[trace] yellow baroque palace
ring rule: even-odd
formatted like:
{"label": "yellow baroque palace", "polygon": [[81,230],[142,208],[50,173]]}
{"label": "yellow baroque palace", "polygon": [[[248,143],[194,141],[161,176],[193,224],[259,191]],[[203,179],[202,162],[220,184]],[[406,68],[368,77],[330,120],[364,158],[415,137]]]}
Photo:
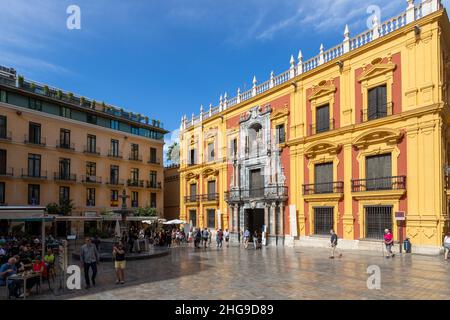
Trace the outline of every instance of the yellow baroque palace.
{"label": "yellow baroque palace", "polygon": [[427,0],[417,3],[410,0],[404,12],[384,22],[374,19],[372,28],[356,36],[352,36],[347,26],[341,44],[327,50],[322,44],[318,55],[305,61],[300,50],[297,60],[291,57],[289,70],[278,75],[272,73],[266,82],[260,83],[254,77],[252,89],[232,96],[222,95],[218,106],[201,107],[200,114],[189,119],[185,116],[181,120],[180,218],[199,228],[230,229],[233,242],[241,239],[243,230],[263,233],[265,245],[327,246],[330,228],[337,231],[342,247],[381,250],[380,242],[385,228],[392,229],[396,242],[410,238],[414,252],[439,252],[449,223],[449,197],[447,173],[449,165],[450,119],[448,97],[450,69],[450,25],[446,11],[439,0]]}

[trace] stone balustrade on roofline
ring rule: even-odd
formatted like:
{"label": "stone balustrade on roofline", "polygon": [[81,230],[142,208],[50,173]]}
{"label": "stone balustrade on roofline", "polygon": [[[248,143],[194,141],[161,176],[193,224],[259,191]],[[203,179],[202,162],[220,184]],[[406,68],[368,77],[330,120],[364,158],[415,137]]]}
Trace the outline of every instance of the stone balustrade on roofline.
{"label": "stone balustrade on roofline", "polygon": [[250,99],[271,89],[284,83],[297,76],[312,70],[343,55],[348,52],[359,48],[367,44],[372,41],[385,36],[413,22],[439,10],[442,8],[441,0],[423,0],[419,3],[415,5],[414,0],[407,0],[407,7],[405,11],[398,15],[382,23],[379,22],[375,16],[372,29],[363,32],[351,38],[348,25],[345,26],[343,42],[331,49],[325,50],[323,44],[320,47],[318,55],[308,60],[304,61],[301,49],[297,57],[297,64],[292,54],[290,60],[290,69],[276,76],[272,70],[269,80],[258,85],[256,77],[253,77],[253,85],[251,89],[242,93],[239,88],[235,97],[229,98],[227,93],[219,97],[219,106],[214,106],[210,104],[208,109],[204,110],[203,105],[200,108],[200,114],[196,116],[193,114],[189,120],[186,115],[182,116],[180,130],[182,131],[195,125],[215,115],[224,111],[228,108]]}

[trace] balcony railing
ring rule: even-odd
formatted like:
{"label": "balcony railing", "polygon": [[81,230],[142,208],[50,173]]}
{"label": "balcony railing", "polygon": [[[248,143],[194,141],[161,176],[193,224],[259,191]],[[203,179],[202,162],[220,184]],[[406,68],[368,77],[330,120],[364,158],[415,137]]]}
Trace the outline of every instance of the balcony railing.
{"label": "balcony railing", "polygon": [[24,178],[36,179],[45,180],[47,179],[47,171],[41,171],[37,172],[23,168],[21,170],[21,177]]}
{"label": "balcony railing", "polygon": [[56,147],[60,149],[62,149],[74,151],[75,149],[75,144],[67,141],[58,141],[60,140],[56,141]]}
{"label": "balcony railing", "polygon": [[207,201],[219,201],[219,194],[217,193],[211,193],[209,194],[205,194],[201,195],[201,200],[206,202]]}
{"label": "balcony railing", "polygon": [[85,154],[100,155],[100,148],[96,147],[96,148],[89,146],[84,146],[84,152]]}
{"label": "balcony railing", "polygon": [[94,207],[95,205],[95,200],[93,199],[87,199],[86,202],[86,206],[90,207]]}
{"label": "balcony railing", "polygon": [[152,158],[150,157],[147,163],[150,164],[155,164],[159,165],[161,164],[161,160],[158,158]]}
{"label": "balcony railing", "polygon": [[122,159],[123,157],[122,152],[120,152],[116,150],[110,150],[112,149],[108,150],[108,157]]}
{"label": "balcony railing", "polygon": [[161,183],[162,182],[157,182],[147,181],[146,186],[147,184],[147,188],[160,189],[162,188]]}
{"label": "balcony railing", "polygon": [[128,179],[127,182],[127,186],[129,187],[144,188],[144,180],[140,180]]}
{"label": "balcony railing", "polygon": [[285,186],[272,186],[268,187],[260,188],[249,189],[251,190],[245,189],[238,189],[225,192],[225,197],[227,202],[246,201],[254,199],[277,200],[286,200],[288,196],[288,188]]}
{"label": "balcony railing", "polygon": [[406,189],[406,176],[393,176],[389,177],[385,177],[366,179],[360,179],[352,180],[352,191],[355,192],[373,191],[382,190],[402,190]]}
{"label": "balcony railing", "polygon": [[130,153],[128,159],[128,160],[133,161],[142,162],[143,160],[141,155],[137,154]]}
{"label": "balcony railing", "polygon": [[184,199],[185,203],[195,203],[200,201],[200,196],[198,195],[188,195],[190,196],[185,196]]}
{"label": "balcony railing", "polygon": [[12,139],[12,135],[11,131],[0,131],[0,140],[5,141],[11,141]]}
{"label": "balcony railing", "polygon": [[304,184],[303,187],[303,195],[323,194],[342,193],[343,193],[343,184],[345,184],[341,181],[336,181],[338,182],[321,183],[313,184]]}
{"label": "balcony railing", "polygon": [[320,123],[314,124],[309,125],[310,133],[309,135],[313,135],[325,132],[330,131],[335,129],[335,121],[336,120],[332,119],[328,122],[330,123],[318,124]]}
{"label": "balcony railing", "polygon": [[375,111],[369,111],[368,109],[362,110],[361,111],[361,122],[366,122],[368,121],[377,119],[392,115],[393,113],[393,105],[392,103],[388,103],[386,104],[381,106]]}
{"label": "balcony railing", "polygon": [[44,137],[36,137],[29,139],[31,138],[27,135],[25,135],[24,138],[24,143],[27,144],[31,144],[41,146],[46,146],[46,138]]}
{"label": "balcony railing", "polygon": [[57,181],[69,181],[76,182],[77,178],[76,179],[76,174],[65,173],[59,172],[54,172],[54,180]]}
{"label": "balcony railing", "polygon": [[108,179],[106,183],[107,185],[116,186],[121,186],[125,185],[125,181],[122,179],[115,178],[111,179],[110,177],[109,181]]}
{"label": "balcony railing", "polygon": [[90,175],[83,175],[82,178],[82,183],[93,184],[101,184],[102,182],[102,178],[98,176]]}
{"label": "balcony railing", "polygon": [[138,206],[138,201],[131,201],[131,207],[136,208],[138,208],[139,204]]}
{"label": "balcony railing", "polygon": [[6,168],[0,168],[0,177],[13,177],[14,175],[14,168],[10,167]]}

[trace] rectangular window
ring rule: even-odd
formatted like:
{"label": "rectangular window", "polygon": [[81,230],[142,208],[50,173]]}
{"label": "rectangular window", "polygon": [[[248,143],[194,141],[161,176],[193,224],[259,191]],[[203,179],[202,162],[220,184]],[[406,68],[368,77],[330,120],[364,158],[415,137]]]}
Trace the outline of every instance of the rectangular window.
{"label": "rectangular window", "polygon": [[157,198],[156,193],[151,193],[150,196],[150,204],[151,208],[157,208]]}
{"label": "rectangular window", "polygon": [[86,201],[86,206],[95,206],[95,188],[87,188]]}
{"label": "rectangular window", "polygon": [[332,207],[317,207],[315,208],[314,209],[314,234],[319,235],[329,235],[331,229],[334,229],[333,224],[333,212],[334,208]]}
{"label": "rectangular window", "polygon": [[157,152],[156,148],[150,148],[150,163],[156,164],[157,162]]}
{"label": "rectangular window", "polygon": [[111,190],[110,197],[110,206],[113,207],[118,207],[119,203],[118,202],[118,194],[119,196],[118,190]]}
{"label": "rectangular window", "polygon": [[96,172],[96,163],[94,162],[86,162],[86,176],[88,177],[92,176],[95,180]]}
{"label": "rectangular window", "polygon": [[196,210],[189,210],[189,218],[190,222],[193,227],[197,227],[197,217]]}
{"label": "rectangular window", "polygon": [[28,157],[28,176],[31,177],[41,177],[41,155],[35,154],[29,154]]}
{"label": "rectangular window", "polygon": [[139,135],[139,128],[135,127],[131,127],[131,133],[135,135]]}
{"label": "rectangular window", "polygon": [[40,185],[30,184],[28,186],[28,204],[31,205],[39,205],[40,203]]}
{"label": "rectangular window", "polygon": [[39,124],[30,122],[29,125],[29,137],[28,142],[34,144],[41,144],[41,125]]}
{"label": "rectangular window", "polygon": [[388,190],[392,189],[392,181],[391,154],[383,154],[374,156],[366,157],[366,190]]}
{"label": "rectangular window", "polygon": [[250,170],[250,196],[253,197],[259,197],[264,195],[264,178],[262,174],[261,173],[261,169],[257,169],[253,170]]}
{"label": "rectangular window", "polygon": [[59,161],[59,178],[63,180],[69,180],[70,178],[70,174],[71,168],[70,163],[70,159],[65,158],[61,158]]}
{"label": "rectangular window", "polygon": [[215,228],[215,209],[207,209],[207,227],[210,228]]}
{"label": "rectangular window", "polygon": [[6,139],[7,137],[7,117],[5,116],[0,116],[0,138],[2,139]]}
{"label": "rectangular window", "polygon": [[392,206],[364,206],[365,214],[365,218],[366,232],[365,237],[369,239],[377,239],[381,240],[384,236],[384,229],[388,229],[392,230]]}
{"label": "rectangular window", "polygon": [[114,185],[117,185],[119,181],[119,166],[115,165],[111,165],[110,168],[110,183]]}
{"label": "rectangular window", "polygon": [[314,180],[315,178],[315,187],[314,189],[316,194],[325,193],[333,193],[333,163],[324,163],[322,164],[316,164],[315,167]]}
{"label": "rectangular window", "polygon": [[208,195],[208,200],[216,200],[216,181],[208,181],[207,187]]}
{"label": "rectangular window", "polygon": [[33,98],[29,98],[29,108],[34,110],[41,111],[42,111],[42,101]]}
{"label": "rectangular window", "polygon": [[131,194],[131,204],[133,208],[137,208],[139,205],[138,192],[134,191]]}
{"label": "rectangular window", "polygon": [[86,151],[90,153],[97,153],[96,140],[96,136],[94,135],[87,135],[87,147]]}
{"label": "rectangular window", "polygon": [[238,146],[237,144],[237,140],[235,137],[232,141],[232,154],[233,158],[237,156],[237,150]]}
{"label": "rectangular window", "polygon": [[110,120],[110,128],[115,130],[119,130],[119,121],[115,120]]}
{"label": "rectangular window", "polygon": [[316,132],[314,133],[319,133],[329,131],[330,129],[330,121],[329,108],[329,104],[316,108]]}
{"label": "rectangular window", "polygon": [[190,152],[190,160],[189,164],[191,165],[195,165],[196,163],[196,154],[195,149],[191,149]]}
{"label": "rectangular window", "polygon": [[157,171],[150,171],[150,187],[153,188],[157,188]]}
{"label": "rectangular window", "polygon": [[0,150],[0,175],[5,175],[7,172],[7,150],[1,149]]}
{"label": "rectangular window", "polygon": [[5,182],[0,182],[0,204],[4,205],[6,201],[5,196]]}
{"label": "rectangular window", "polygon": [[97,124],[97,116],[93,114],[89,113],[87,113],[86,117],[87,123],[93,124]]}
{"label": "rectangular window", "polygon": [[67,118],[72,118],[72,110],[70,108],[66,107],[60,107],[60,116]]}
{"label": "rectangular window", "polygon": [[132,168],[131,171],[131,179],[134,183],[135,182],[139,181],[139,169],[137,168]]}
{"label": "rectangular window", "polygon": [[387,111],[387,89],[386,85],[382,85],[371,89],[368,92],[368,112],[367,119],[370,120],[376,119],[384,117],[388,115]]}
{"label": "rectangular window", "polygon": [[130,160],[139,160],[139,146],[140,145],[132,143],[134,144],[131,144],[131,149]]}
{"label": "rectangular window", "polygon": [[214,161],[215,157],[214,148],[214,143],[212,142],[213,143],[208,143],[207,149],[208,151],[207,156],[207,160],[210,161]]}
{"label": "rectangular window", "polygon": [[110,152],[110,156],[117,157],[119,157],[119,141],[115,139],[111,139],[111,145],[110,143],[111,148]]}
{"label": "rectangular window", "polygon": [[61,148],[70,149],[71,147],[71,134],[70,130],[64,129],[60,129],[60,140],[59,147]]}
{"label": "rectangular window", "polygon": [[69,201],[70,199],[70,188],[65,186],[61,186],[59,189],[59,203],[62,204]]}
{"label": "rectangular window", "polygon": [[193,183],[191,184],[190,185],[190,200],[191,202],[195,202],[196,201],[197,191],[197,184]]}
{"label": "rectangular window", "polygon": [[276,135],[277,143],[280,144],[285,143],[285,125],[283,124],[281,124],[276,126]]}
{"label": "rectangular window", "polygon": [[0,102],[7,103],[8,103],[8,92],[4,91],[5,90],[0,90]]}

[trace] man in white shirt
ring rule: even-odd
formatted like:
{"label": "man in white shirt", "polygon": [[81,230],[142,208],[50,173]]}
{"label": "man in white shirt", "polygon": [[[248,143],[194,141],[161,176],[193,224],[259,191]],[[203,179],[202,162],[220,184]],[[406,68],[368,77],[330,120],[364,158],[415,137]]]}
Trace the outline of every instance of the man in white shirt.
{"label": "man in white shirt", "polygon": [[444,240],[444,259],[447,260],[448,258],[448,254],[450,250],[450,233],[446,233]]}

